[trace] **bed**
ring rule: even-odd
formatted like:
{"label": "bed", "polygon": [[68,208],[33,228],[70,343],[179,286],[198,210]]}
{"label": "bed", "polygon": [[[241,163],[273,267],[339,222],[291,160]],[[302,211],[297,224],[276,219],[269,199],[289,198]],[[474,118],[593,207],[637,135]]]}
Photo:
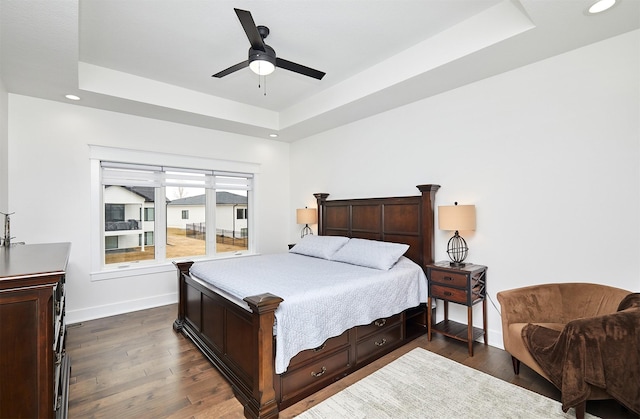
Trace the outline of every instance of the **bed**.
{"label": "bed", "polygon": [[[229,381],[238,400],[243,404],[245,416],[251,418],[276,418],[280,411],[426,332],[426,304],[421,303],[401,311],[389,313],[368,323],[354,326],[310,349],[303,350],[286,361],[285,370],[276,358],[276,351],[285,347],[276,345],[277,336],[276,312],[284,299],[269,291],[243,298],[240,302],[236,301],[223,289],[213,286],[190,272],[194,262],[175,262],[178,271],[179,291],[178,316],[172,327],[190,339]],[[418,185],[420,195],[403,197],[329,200],[326,193],[316,193],[318,213],[318,235],[323,236],[338,236],[410,245],[404,256],[423,268],[433,261],[434,201],[439,185]]]}

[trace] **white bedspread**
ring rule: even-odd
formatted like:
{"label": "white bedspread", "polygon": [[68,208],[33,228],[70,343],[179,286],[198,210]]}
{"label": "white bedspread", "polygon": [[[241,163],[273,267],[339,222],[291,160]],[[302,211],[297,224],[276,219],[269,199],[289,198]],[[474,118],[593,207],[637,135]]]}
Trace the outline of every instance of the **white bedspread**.
{"label": "white bedspread", "polygon": [[388,271],[379,270],[290,253],[238,258],[194,263],[191,268],[190,274],[240,299],[250,296],[269,292],[284,299],[275,312],[276,322],[276,342],[275,371],[279,374],[285,372],[292,357],[303,350],[318,347],[328,338],[339,335],[351,327],[368,324],[377,319],[395,314],[426,301],[427,293],[426,277],[420,266],[403,256],[394,267]]}

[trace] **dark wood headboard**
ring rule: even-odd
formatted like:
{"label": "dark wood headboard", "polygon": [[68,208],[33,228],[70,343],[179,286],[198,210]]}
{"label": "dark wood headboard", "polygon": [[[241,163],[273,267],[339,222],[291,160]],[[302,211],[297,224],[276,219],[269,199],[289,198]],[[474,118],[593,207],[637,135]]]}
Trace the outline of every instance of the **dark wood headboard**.
{"label": "dark wood headboard", "polygon": [[424,268],[428,264],[434,262],[434,210],[435,194],[441,186],[428,184],[416,186],[422,194],[418,196],[332,200],[327,200],[329,193],[317,193],[313,195],[317,198],[318,210],[318,235],[335,235],[408,244],[410,248],[405,255]]}

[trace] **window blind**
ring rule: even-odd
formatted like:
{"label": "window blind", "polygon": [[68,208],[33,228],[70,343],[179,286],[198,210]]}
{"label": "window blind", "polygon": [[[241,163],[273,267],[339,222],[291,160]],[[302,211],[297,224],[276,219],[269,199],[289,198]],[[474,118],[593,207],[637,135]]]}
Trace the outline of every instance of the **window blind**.
{"label": "window blind", "polygon": [[199,169],[182,168],[134,164],[101,161],[101,184],[106,185],[159,187],[163,186],[196,187],[213,189],[236,190],[251,190],[253,175],[246,173],[238,173]]}

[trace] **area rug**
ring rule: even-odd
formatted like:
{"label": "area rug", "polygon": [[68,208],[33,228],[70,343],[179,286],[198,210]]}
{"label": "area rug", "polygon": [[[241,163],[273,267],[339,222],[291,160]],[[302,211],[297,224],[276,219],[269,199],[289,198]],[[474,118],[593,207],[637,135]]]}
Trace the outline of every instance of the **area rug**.
{"label": "area rug", "polygon": [[[297,418],[306,419],[365,418],[369,419],[434,418],[546,418],[576,418],[573,408],[566,413],[562,412],[561,403],[468,367],[421,348],[416,348],[375,372],[301,414]],[[591,415],[585,414],[585,418],[595,418]]]}

